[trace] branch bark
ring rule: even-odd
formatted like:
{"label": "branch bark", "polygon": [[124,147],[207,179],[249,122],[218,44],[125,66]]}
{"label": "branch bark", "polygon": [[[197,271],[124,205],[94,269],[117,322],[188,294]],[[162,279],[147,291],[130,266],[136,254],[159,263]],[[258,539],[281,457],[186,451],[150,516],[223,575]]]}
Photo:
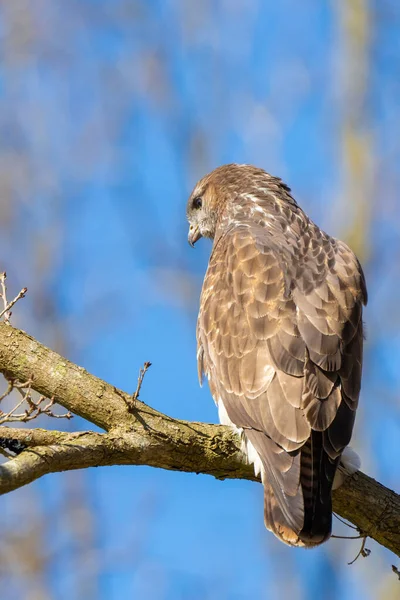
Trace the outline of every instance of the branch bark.
{"label": "branch bark", "polygon": [[[175,420],[138,401],[133,414],[128,409],[129,395],[99,379],[44,346],[24,332],[0,323],[0,372],[10,377],[23,381],[33,377],[32,387],[41,394],[50,397],[70,411],[107,431],[101,434],[93,431],[70,433],[33,429],[0,427],[0,439],[19,442],[27,447],[22,453],[0,466],[0,495],[12,491],[48,473],[106,465],[146,465],[165,469],[208,474],[220,479],[239,478],[257,481],[251,466],[244,463],[239,440],[228,427]],[[347,480],[333,495],[334,511],[355,525],[365,534],[400,556],[400,496],[359,471]]]}

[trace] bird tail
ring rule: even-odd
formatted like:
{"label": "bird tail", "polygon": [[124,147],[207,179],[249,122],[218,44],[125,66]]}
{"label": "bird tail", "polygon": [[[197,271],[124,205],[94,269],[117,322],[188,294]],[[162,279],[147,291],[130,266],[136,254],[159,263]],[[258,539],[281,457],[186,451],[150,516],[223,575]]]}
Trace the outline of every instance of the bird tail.
{"label": "bird tail", "polygon": [[323,445],[322,432],[312,431],[311,435],[301,450],[301,468],[300,481],[304,502],[304,521],[302,529],[299,533],[299,537],[306,546],[314,546],[325,542],[331,536],[332,524],[332,487],[339,458],[332,460],[324,450]]}
{"label": "bird tail", "polygon": [[306,545],[299,536],[299,528],[294,526],[290,519],[285,515],[280,503],[277,499],[272,486],[265,480],[263,484],[264,486],[264,519],[266,528],[270,530],[273,534],[286,544],[293,546],[303,547]]}
{"label": "bird tail", "polygon": [[332,508],[331,491],[338,460],[332,461],[324,451],[322,445],[322,434],[314,431],[304,446],[293,454],[285,452],[264,435],[262,440],[260,432],[245,432],[248,438],[247,446],[253,445],[262,463],[261,475],[264,487],[264,518],[266,527],[285,543],[292,546],[305,547],[313,547],[326,541],[331,536],[332,518]]}

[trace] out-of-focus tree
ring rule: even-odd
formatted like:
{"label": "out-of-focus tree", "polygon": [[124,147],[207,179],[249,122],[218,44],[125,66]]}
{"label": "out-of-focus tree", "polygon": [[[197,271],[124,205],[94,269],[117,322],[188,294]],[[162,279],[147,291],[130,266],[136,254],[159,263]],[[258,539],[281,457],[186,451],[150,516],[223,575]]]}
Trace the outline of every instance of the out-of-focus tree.
{"label": "out-of-focus tree", "polygon": [[[400,11],[395,0],[321,3],[265,3],[260,0],[192,3],[185,0],[72,0],[68,2],[5,0],[0,2],[0,270],[7,270],[11,289],[29,288],[28,298],[15,309],[13,323],[105,379],[134,391],[139,364],[149,357],[155,364],[143,392],[159,399],[161,410],[187,419],[216,420],[207,392],[196,392],[194,323],[207,249],[191,255],[185,246],[184,201],[196,178],[223,161],[253,162],[285,178],[306,210],[333,233],[346,238],[364,261],[370,291],[364,391],[354,444],[366,460],[365,470],[392,487],[398,487],[398,475],[392,464],[397,451],[400,379],[398,366],[400,313],[397,303],[400,262],[398,88]],[[254,519],[239,506],[255,500],[243,483],[204,483],[204,498],[193,479],[154,479],[155,474],[123,475],[113,467],[110,472],[55,475],[3,498],[1,516],[2,534],[0,583],[20,598],[60,598],[63,585],[71,597],[107,597],[128,594],[149,598],[263,597],[260,590],[282,593],[274,578],[283,563],[290,566],[294,581],[284,583],[292,598],[307,597],[320,588],[322,577],[332,597],[396,597],[388,556],[372,544],[373,556],[349,567],[344,563],[357,553],[357,542],[332,542],[311,558],[289,553],[259,529],[261,508],[254,503]],[[191,505],[198,528],[191,518],[176,524],[172,507],[195,488],[198,492]],[[184,526],[193,530],[193,559],[167,540],[181,537]],[[143,525],[135,516],[136,509],[144,510],[147,496],[155,499]],[[253,549],[252,559],[241,559],[234,545]],[[208,524],[209,541],[219,551],[213,554],[202,537]],[[76,416],[64,429],[86,428]],[[216,538],[222,521],[231,528]],[[250,533],[236,532],[237,520]],[[216,498],[213,509],[207,509],[209,497]]]}

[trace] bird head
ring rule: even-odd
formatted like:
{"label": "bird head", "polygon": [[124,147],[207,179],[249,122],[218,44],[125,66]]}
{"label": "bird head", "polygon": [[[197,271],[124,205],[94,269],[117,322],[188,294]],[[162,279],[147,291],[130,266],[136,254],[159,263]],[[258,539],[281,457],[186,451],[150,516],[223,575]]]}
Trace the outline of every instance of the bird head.
{"label": "bird head", "polygon": [[189,198],[187,205],[187,216],[189,223],[188,243],[193,247],[196,242],[202,237],[214,239],[217,222],[217,205],[218,191],[213,184],[211,180],[211,173],[200,180],[196,185]]}
{"label": "bird head", "polygon": [[[290,189],[278,178],[272,176],[260,168],[244,164],[229,164],[219,167],[201,179],[196,185],[189,198],[187,205],[187,216],[189,223],[188,241],[192,247],[201,237],[215,239],[218,227],[230,217],[229,224],[238,219],[242,221],[246,211],[254,218],[261,218],[266,212],[270,211],[273,204],[277,202],[284,202],[296,206],[295,202],[290,195]],[[255,209],[259,211],[255,214]]]}
{"label": "bird head", "polygon": [[228,164],[217,168],[213,171],[202,178],[195,186],[189,198],[187,205],[187,216],[189,223],[189,228],[188,241],[193,247],[197,240],[203,237],[214,239],[219,223],[227,205],[235,201],[241,194],[245,192],[248,182],[249,170],[256,170],[248,165]]}

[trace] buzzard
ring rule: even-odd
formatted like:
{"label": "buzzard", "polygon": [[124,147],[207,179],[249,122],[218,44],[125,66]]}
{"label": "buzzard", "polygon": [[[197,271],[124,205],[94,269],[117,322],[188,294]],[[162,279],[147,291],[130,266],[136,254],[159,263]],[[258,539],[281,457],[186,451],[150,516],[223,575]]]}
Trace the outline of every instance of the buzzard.
{"label": "buzzard", "polygon": [[292,197],[290,188],[279,179],[254,166],[230,164],[219,167],[198,182],[188,201],[189,243],[193,246],[200,237],[212,238],[213,246],[201,294],[197,331],[199,380],[206,373],[212,395],[217,405],[221,423],[233,426],[242,434],[244,452],[263,481],[265,526],[288,545],[313,547],[330,538],[332,521],[332,487],[343,451],[350,442],[360,390],[363,342],[362,306],[367,300],[365,280],[360,263],[346,244],[328,235],[310,220]]}

